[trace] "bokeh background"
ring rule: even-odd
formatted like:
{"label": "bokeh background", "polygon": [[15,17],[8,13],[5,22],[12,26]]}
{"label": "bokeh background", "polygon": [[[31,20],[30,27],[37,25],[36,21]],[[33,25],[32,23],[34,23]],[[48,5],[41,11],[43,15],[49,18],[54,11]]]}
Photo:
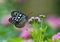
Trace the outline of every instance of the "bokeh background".
{"label": "bokeh background", "polygon": [[[51,25],[51,27],[52,27],[56,29],[57,27],[60,26],[60,0],[0,0],[0,42],[2,42],[3,39],[5,40],[5,39],[7,39],[12,37],[15,37],[19,35],[21,31],[20,30],[18,31],[18,30],[16,30],[16,28],[12,24],[9,24],[8,20],[7,20],[9,18],[12,11],[16,10],[25,13],[28,17],[31,17],[31,16],[38,16],[39,14],[45,14],[45,15],[48,15],[47,20],[50,20],[48,21],[49,25]],[[56,25],[54,25],[55,23]],[[56,28],[55,28],[56,27]]]}

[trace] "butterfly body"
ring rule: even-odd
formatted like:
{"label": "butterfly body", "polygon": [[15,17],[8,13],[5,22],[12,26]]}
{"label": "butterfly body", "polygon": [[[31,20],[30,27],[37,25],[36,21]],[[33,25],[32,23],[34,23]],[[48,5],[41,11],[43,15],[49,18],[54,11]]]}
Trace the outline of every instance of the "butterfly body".
{"label": "butterfly body", "polygon": [[11,14],[11,16],[13,17],[9,18],[9,22],[13,24],[17,27],[20,28],[24,26],[25,24],[26,21],[27,23],[28,18],[25,14],[18,11],[13,11]]}

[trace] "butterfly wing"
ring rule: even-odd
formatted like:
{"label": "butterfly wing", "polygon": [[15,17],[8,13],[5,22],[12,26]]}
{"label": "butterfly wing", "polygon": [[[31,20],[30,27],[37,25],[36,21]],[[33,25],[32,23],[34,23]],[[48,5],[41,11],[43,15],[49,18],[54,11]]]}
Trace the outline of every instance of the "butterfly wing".
{"label": "butterfly wing", "polygon": [[28,19],[26,15],[18,11],[13,11],[11,14],[11,16],[13,17],[9,18],[9,22],[13,24],[17,27],[20,28],[24,26],[25,22],[27,22]]}

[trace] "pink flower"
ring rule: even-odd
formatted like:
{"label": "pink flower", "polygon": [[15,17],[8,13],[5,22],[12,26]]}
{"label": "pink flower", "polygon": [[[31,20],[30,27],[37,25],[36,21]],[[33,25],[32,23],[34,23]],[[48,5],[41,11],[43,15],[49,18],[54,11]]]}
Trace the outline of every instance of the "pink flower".
{"label": "pink flower", "polygon": [[9,18],[12,17],[10,15],[7,15],[3,16],[3,17],[1,21],[1,24],[6,25],[7,25],[11,22],[9,22]]}
{"label": "pink flower", "polygon": [[56,34],[52,37],[52,41],[54,42],[55,40],[60,38],[60,32]]}
{"label": "pink flower", "polygon": [[[22,33],[18,36],[22,38],[27,38],[31,37],[30,32],[31,31],[33,30],[29,27],[29,23],[27,21],[25,25],[23,28],[17,28],[18,30],[22,30]],[[28,32],[28,30],[29,30],[29,31]]]}
{"label": "pink flower", "polygon": [[50,26],[54,28],[58,28],[56,27],[60,26],[60,17],[52,16],[48,17],[47,18],[47,24],[48,22]]}
{"label": "pink flower", "polygon": [[22,42],[32,42],[34,41],[30,39],[29,40],[25,40]]}
{"label": "pink flower", "polygon": [[20,37],[23,38],[27,38],[31,36],[29,32],[25,30],[21,33]]}

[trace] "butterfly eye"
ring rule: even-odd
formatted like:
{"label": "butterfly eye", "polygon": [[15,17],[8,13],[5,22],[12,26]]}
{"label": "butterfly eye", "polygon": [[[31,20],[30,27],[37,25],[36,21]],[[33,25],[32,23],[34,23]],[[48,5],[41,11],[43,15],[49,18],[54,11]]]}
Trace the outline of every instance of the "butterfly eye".
{"label": "butterfly eye", "polygon": [[9,18],[9,22],[12,23],[12,18]]}

